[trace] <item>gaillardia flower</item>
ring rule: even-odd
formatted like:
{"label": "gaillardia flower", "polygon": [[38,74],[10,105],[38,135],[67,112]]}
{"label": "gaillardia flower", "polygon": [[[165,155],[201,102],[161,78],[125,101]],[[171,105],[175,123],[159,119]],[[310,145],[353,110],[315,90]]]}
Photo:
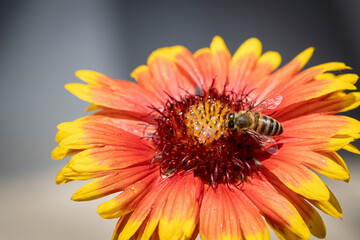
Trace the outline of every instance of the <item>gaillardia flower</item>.
{"label": "gaillardia flower", "polygon": [[[88,84],[73,83],[66,85],[67,89],[81,99],[92,103],[88,110],[98,110],[93,114],[73,121],[60,124],[56,140],[59,144],[52,153],[54,160],[73,155],[66,166],[61,170],[56,178],[56,183],[61,184],[76,180],[94,179],[75,192],[71,199],[78,201],[87,201],[117,193],[112,199],[98,206],[98,214],[105,219],[119,218],[112,239],[194,239],[200,234],[201,239],[213,240],[226,239],[269,239],[269,225],[280,239],[309,239],[311,235],[324,239],[326,232],[325,225],[316,208],[336,218],[342,218],[342,211],[336,198],[315,172],[336,180],[349,181],[349,171],[343,159],[335,152],[341,148],[355,153],[360,153],[350,142],[360,137],[360,125],[358,121],[349,117],[334,114],[356,108],[360,103],[360,93],[347,91],[356,89],[354,84],[359,76],[348,73],[335,76],[334,71],[349,69],[345,64],[337,62],[324,63],[301,71],[312,55],[313,48],[306,49],[277,71],[281,61],[279,53],[270,51],[262,54],[260,41],[254,38],[248,40],[231,56],[221,37],[215,37],[209,48],[203,48],[194,53],[181,46],[158,49],[151,54],[146,65],[136,68],[131,75],[137,83],[113,79],[97,72],[83,70],[76,72],[77,76]],[[252,122],[252,127],[240,128],[239,116],[244,112]],[[235,120],[230,124],[229,117],[231,113]]]}

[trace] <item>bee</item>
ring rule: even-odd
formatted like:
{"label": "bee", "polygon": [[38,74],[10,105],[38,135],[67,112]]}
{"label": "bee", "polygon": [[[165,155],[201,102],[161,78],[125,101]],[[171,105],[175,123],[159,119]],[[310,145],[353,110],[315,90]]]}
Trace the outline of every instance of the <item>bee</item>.
{"label": "bee", "polygon": [[280,123],[276,120],[266,115],[259,113],[269,110],[274,109],[281,103],[282,99],[282,95],[275,95],[272,97],[267,98],[258,104],[250,108],[250,109],[237,112],[233,112],[229,113],[226,120],[225,127],[235,132],[235,131],[244,132],[250,136],[266,151],[271,154],[277,154],[278,148],[275,142],[271,136],[275,136],[279,135],[283,133],[283,129]]}

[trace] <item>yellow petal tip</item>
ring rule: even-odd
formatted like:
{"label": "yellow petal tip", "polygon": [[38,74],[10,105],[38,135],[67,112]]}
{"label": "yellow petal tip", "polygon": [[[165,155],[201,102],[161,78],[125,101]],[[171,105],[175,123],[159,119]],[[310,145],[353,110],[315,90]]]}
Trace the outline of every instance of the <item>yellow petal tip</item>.
{"label": "yellow petal tip", "polygon": [[303,68],[310,59],[312,56],[315,49],[314,47],[309,47],[311,48],[308,48],[299,54],[297,55],[295,59],[297,59],[300,63],[300,68]]}
{"label": "yellow petal tip", "polygon": [[[148,58],[147,63],[147,65],[150,65],[156,58],[160,58],[167,59],[173,62],[175,62],[176,58],[175,60],[176,55],[185,50],[186,49],[182,46],[177,45],[177,46],[168,47],[160,48],[152,52]],[[140,69],[144,67],[140,66]],[[135,68],[134,73],[136,70]]]}
{"label": "yellow petal tip", "polygon": [[272,65],[272,69],[274,69],[278,68],[281,63],[281,55],[277,52],[273,51],[269,51],[269,52],[264,53],[259,59],[258,63],[260,64],[265,63],[270,63]]}
{"label": "yellow petal tip", "polygon": [[219,36],[215,36],[212,41],[210,45],[210,48],[213,54],[215,54],[217,52],[225,52],[225,54],[230,56],[230,53],[223,39]]}
{"label": "yellow petal tip", "polygon": [[89,70],[79,70],[75,72],[75,75],[80,79],[90,84],[96,84],[98,83],[98,79],[102,77],[104,77],[106,76],[102,74],[95,71]]}
{"label": "yellow petal tip", "polygon": [[[247,40],[237,49],[231,61],[232,66],[233,65],[236,64],[237,61],[243,57],[247,56],[252,54],[255,58],[257,58],[261,55],[262,49],[262,45],[260,40],[256,38],[251,38]],[[273,57],[277,58],[276,57],[275,55],[273,56],[268,55],[266,58]],[[267,60],[271,60],[269,59],[264,59],[261,61]]]}
{"label": "yellow petal tip", "polygon": [[130,75],[132,78],[137,79],[140,72],[147,71],[149,70],[148,66],[144,65],[141,65],[139,66],[133,70],[131,74]]}

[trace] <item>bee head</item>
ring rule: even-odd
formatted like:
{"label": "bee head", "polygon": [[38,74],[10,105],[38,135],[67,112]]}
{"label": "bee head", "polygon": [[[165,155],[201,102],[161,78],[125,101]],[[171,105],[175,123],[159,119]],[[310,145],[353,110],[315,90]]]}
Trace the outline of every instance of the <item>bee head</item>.
{"label": "bee head", "polygon": [[230,129],[234,129],[235,125],[234,121],[235,119],[235,114],[233,113],[232,113],[228,114],[228,115],[225,127]]}

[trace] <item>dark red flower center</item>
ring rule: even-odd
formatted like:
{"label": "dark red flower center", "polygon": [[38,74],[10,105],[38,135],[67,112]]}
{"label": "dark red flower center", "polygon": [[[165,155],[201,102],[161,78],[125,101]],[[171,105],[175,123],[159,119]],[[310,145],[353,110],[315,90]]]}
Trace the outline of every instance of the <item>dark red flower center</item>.
{"label": "dark red flower center", "polygon": [[248,175],[258,168],[258,162],[255,158],[255,151],[259,149],[258,144],[254,143],[253,139],[243,133],[233,132],[225,127],[226,118],[229,113],[248,109],[252,103],[247,94],[237,95],[233,93],[221,92],[220,94],[216,89],[212,88],[197,95],[189,95],[179,100],[171,99],[165,105],[163,109],[154,109],[157,111],[151,116],[158,124],[156,131],[151,139],[158,150],[152,161],[160,163],[160,170],[162,175],[166,176],[170,176],[177,173],[181,174],[192,171],[204,181],[210,183],[214,188],[219,183],[226,183],[235,185],[245,181]]}

